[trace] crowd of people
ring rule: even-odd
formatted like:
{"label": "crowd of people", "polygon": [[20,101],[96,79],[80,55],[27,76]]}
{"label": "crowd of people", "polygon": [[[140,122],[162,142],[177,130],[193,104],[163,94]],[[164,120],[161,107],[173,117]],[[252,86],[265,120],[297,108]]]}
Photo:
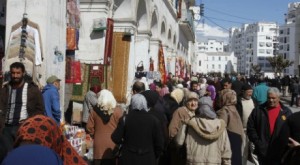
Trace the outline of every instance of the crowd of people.
{"label": "crowd of people", "polygon": [[[149,85],[144,79],[134,81],[132,88],[132,92],[127,105],[122,105],[117,102],[112,92],[106,89],[101,90],[99,86],[92,86],[84,98],[82,126],[94,140],[93,147],[93,161],[84,160],[72,147],[60,130],[59,95],[60,79],[55,76],[50,76],[47,81],[47,86],[41,91],[31,80],[26,78],[24,64],[16,62],[10,66],[11,80],[1,88],[0,111],[0,163],[4,165],[9,164],[65,164],[126,165],[197,165],[205,164],[244,165],[249,161],[257,165],[293,164],[299,159],[300,123],[297,119],[300,112],[292,113],[290,109],[280,102],[281,93],[287,96],[289,92],[297,98],[300,89],[296,78],[289,79],[287,84],[277,85],[289,78],[286,77],[279,81],[278,78],[271,81],[263,77],[247,79],[241,76],[231,77],[227,75],[223,77],[203,77],[195,75],[190,78],[182,79],[169,75],[168,82],[155,81]],[[33,158],[38,155],[38,159]]]}

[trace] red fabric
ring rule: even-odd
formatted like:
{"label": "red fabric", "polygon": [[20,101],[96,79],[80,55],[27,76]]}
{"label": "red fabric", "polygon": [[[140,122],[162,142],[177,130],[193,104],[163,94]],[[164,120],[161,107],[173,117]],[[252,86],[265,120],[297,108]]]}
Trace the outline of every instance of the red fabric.
{"label": "red fabric", "polygon": [[104,64],[109,65],[110,65],[112,54],[112,49],[113,37],[114,21],[112,19],[108,18],[107,19],[107,31],[105,40],[105,44],[104,59]]}
{"label": "red fabric", "polygon": [[163,49],[162,45],[160,45],[159,54],[159,71],[161,74],[161,81],[164,85],[166,83],[167,79],[167,75],[165,65],[164,56]]}
{"label": "red fabric", "polygon": [[269,123],[270,127],[270,132],[272,136],[274,129],[274,128],[276,121],[277,118],[279,114],[281,107],[280,105],[276,107],[268,110]]}
{"label": "red fabric", "polygon": [[[16,147],[20,145],[23,142],[32,141],[30,142],[35,143],[43,146],[48,147],[55,151],[62,159],[65,165],[74,165],[78,164],[81,165],[85,165],[87,164],[75,150],[67,140],[60,129],[56,124],[54,120],[50,118],[43,115],[37,115],[27,119],[20,127],[17,133],[15,144]],[[38,152],[37,155],[38,157]]]}
{"label": "red fabric", "polygon": [[181,14],[182,4],[182,0],[178,0],[178,5],[177,14],[177,18],[181,18]]}
{"label": "red fabric", "polygon": [[[68,83],[81,83],[81,66],[80,61],[74,61],[71,59],[70,58],[68,62],[67,60],[67,65],[71,65],[70,66],[66,66],[66,78],[65,82]],[[67,68],[68,67],[70,68]]]}

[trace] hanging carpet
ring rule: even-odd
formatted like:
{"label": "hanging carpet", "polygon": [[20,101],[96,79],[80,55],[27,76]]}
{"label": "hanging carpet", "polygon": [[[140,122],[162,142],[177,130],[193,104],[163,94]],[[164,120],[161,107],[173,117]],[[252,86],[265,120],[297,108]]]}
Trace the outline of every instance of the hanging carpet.
{"label": "hanging carpet", "polygon": [[118,102],[125,103],[126,101],[127,86],[128,72],[129,53],[130,47],[130,37],[124,37],[124,33],[116,32],[114,32],[113,36],[112,61],[111,65],[112,69],[111,72],[111,79],[109,74],[108,77],[108,89],[111,89],[117,101]]}

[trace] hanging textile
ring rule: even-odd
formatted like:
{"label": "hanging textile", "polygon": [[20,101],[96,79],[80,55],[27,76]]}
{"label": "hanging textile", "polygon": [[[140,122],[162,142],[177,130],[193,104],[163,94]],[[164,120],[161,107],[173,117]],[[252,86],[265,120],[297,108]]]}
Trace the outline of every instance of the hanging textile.
{"label": "hanging textile", "polygon": [[75,61],[71,58],[67,57],[66,60],[67,58],[66,65],[66,74],[65,78],[66,76],[65,82],[68,83],[81,83],[81,68],[80,61]]}
{"label": "hanging textile", "polygon": [[182,0],[176,0],[178,1],[177,10],[177,18],[181,18],[181,14],[182,10],[181,12],[182,8]]}
{"label": "hanging textile", "polygon": [[167,76],[165,67],[165,63],[163,49],[162,45],[160,43],[159,54],[158,56],[159,60],[159,65],[158,69],[159,67],[159,71],[161,74],[161,81],[164,85],[165,84],[167,80]]}
{"label": "hanging textile", "polygon": [[110,65],[111,61],[112,53],[112,49],[113,37],[114,21],[112,19],[108,18],[107,19],[107,28],[105,42],[104,60],[104,62],[105,65]]}
{"label": "hanging textile", "polygon": [[42,59],[43,61],[42,52],[42,48],[41,37],[39,31],[39,27],[36,23],[29,21],[26,14],[24,14],[22,21],[12,26],[5,55],[3,59],[3,73],[5,76],[5,81],[9,81],[10,75],[9,71],[9,67],[12,63],[17,62],[22,62],[26,69],[26,76],[39,86],[41,86],[40,81],[42,76],[41,69]]}
{"label": "hanging textile", "polygon": [[114,32],[113,36],[112,53],[112,59],[111,64],[110,66],[106,66],[108,71],[107,74],[107,83],[108,87],[107,88],[111,90],[117,101],[118,102],[122,103],[126,103],[127,99],[126,97],[127,95],[128,70],[128,69],[130,45],[130,41],[126,40],[124,40],[124,33],[118,32]]}
{"label": "hanging textile", "polygon": [[76,28],[78,28],[80,23],[80,13],[79,4],[80,4],[79,0],[68,0],[67,5],[67,22],[69,26]]}
{"label": "hanging textile", "polygon": [[175,76],[177,77],[178,76],[179,66],[177,56],[175,59]]}
{"label": "hanging textile", "polygon": [[67,27],[66,42],[67,40],[67,50],[75,50],[76,48],[76,29],[71,27]]}
{"label": "hanging textile", "polygon": [[185,62],[185,60],[181,58],[180,61],[180,77],[183,78],[184,78]]}
{"label": "hanging textile", "polygon": [[101,85],[104,81],[104,65],[100,64],[92,64],[91,66],[90,64],[89,79],[89,86],[91,87],[95,85]]}
{"label": "hanging textile", "polygon": [[82,102],[84,99],[85,94],[88,92],[89,76],[89,74],[90,66],[86,64],[81,64],[81,70],[83,74],[82,79],[82,83],[80,84],[73,84],[73,87],[71,100],[73,101]]}

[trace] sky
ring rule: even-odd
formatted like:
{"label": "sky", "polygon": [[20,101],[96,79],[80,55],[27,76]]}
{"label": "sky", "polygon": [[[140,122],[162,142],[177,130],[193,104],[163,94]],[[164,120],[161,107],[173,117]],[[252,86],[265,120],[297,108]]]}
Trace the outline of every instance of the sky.
{"label": "sky", "polygon": [[292,2],[300,2],[300,1],[282,0],[196,0],[196,4],[204,3],[204,15],[199,22],[195,22],[196,30],[196,39],[199,41],[204,41],[207,39],[215,39],[227,42],[228,38],[228,32],[229,28],[234,27],[241,27],[241,25],[246,23],[251,24],[260,21],[271,22],[275,22],[280,25],[284,24],[284,14],[287,13],[288,8],[288,4]]}

